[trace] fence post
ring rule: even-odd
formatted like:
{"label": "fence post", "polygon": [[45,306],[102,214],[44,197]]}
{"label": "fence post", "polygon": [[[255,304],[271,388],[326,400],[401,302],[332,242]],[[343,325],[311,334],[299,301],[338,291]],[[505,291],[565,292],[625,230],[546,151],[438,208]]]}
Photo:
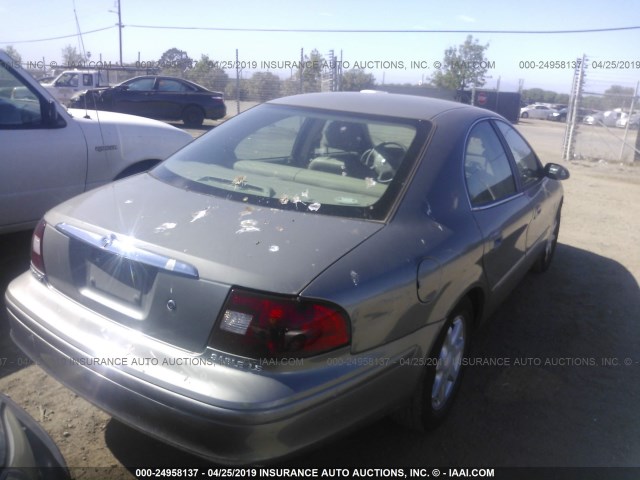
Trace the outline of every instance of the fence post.
{"label": "fence post", "polygon": [[[640,82],[636,82],[636,86],[629,110],[627,122],[621,147],[619,157],[619,162],[622,162],[625,148],[627,145],[627,141],[628,133],[631,122],[631,117],[635,106],[635,102],[638,95],[638,89]],[[637,148],[634,156],[632,156],[632,163],[634,158],[638,154]],[[638,141],[636,137],[636,146]],[[640,129],[639,132],[640,135]]]}
{"label": "fence post", "polygon": [[237,48],[236,50],[236,103],[236,107],[237,111],[236,114],[240,114],[240,89],[239,62],[238,63],[239,56],[239,52]]}
{"label": "fence post", "polygon": [[586,60],[586,56],[583,54],[582,59],[578,59],[579,67],[577,64],[574,76],[574,81],[572,87],[572,92],[567,112],[567,121],[563,146],[563,154],[562,158],[565,160],[572,160],[574,155],[575,141],[578,126],[577,121],[578,112],[581,105],[582,92],[584,81],[584,72]]}

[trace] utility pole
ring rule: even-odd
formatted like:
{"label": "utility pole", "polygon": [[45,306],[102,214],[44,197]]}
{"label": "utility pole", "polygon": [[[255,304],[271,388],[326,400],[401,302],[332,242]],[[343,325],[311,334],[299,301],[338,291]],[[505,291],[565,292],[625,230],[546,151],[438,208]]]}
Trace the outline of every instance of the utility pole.
{"label": "utility pole", "polygon": [[119,58],[120,66],[123,66],[122,49],[122,28],[123,28],[121,16],[121,0],[117,0],[118,4],[118,16],[119,38]]}
{"label": "utility pole", "polygon": [[117,2],[117,12],[112,10],[109,10],[109,12],[118,14],[118,21],[117,25],[119,29],[119,60],[120,66],[123,66],[122,49],[122,29],[124,26],[122,25],[121,8],[121,0],[116,0]]}

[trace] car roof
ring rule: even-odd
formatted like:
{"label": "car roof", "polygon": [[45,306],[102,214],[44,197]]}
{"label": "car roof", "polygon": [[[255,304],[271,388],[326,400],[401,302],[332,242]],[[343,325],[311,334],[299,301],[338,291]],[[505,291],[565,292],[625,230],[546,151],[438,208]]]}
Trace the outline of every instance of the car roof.
{"label": "car roof", "polygon": [[451,101],[419,96],[402,94],[394,94],[382,92],[371,93],[367,92],[324,92],[295,95],[272,100],[266,103],[280,105],[306,107],[341,111],[360,114],[385,115],[395,117],[425,120],[432,120],[438,115],[448,111],[457,110],[466,110],[470,113],[475,112],[478,116],[496,115],[490,111]]}

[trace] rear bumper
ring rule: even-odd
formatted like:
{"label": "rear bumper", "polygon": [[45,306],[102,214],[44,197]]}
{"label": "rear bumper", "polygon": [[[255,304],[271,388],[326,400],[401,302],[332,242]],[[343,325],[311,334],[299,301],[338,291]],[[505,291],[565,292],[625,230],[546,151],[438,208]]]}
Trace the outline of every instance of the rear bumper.
{"label": "rear bumper", "polygon": [[220,119],[225,117],[227,112],[226,106],[223,102],[223,104],[214,106],[215,107],[210,107],[206,109],[206,118],[214,120]]}
{"label": "rear bumper", "polygon": [[[222,381],[224,376],[228,385],[237,385],[238,392],[225,392],[224,401],[219,398],[206,398],[199,392],[151,381],[139,372],[123,366],[78,362],[78,358],[93,358],[95,354],[86,351],[63,334],[65,327],[74,328],[64,320],[78,314],[78,309],[87,310],[37,281],[28,271],[10,284],[6,296],[13,340],[33,361],[66,386],[121,421],[162,441],[213,461],[226,464],[251,464],[283,457],[327,439],[393,407],[410,394],[419,376],[419,369],[401,365],[400,359],[421,354],[415,346],[394,342],[397,354],[389,355],[390,350],[369,353],[360,357],[350,357],[349,365],[322,367],[316,365],[300,367],[299,371],[266,370],[259,372],[242,371],[223,365],[209,368]],[[108,329],[125,329],[106,320],[102,319]],[[384,362],[374,362],[373,358],[386,358]],[[255,391],[246,389],[255,384]],[[255,401],[249,401],[254,393]]]}

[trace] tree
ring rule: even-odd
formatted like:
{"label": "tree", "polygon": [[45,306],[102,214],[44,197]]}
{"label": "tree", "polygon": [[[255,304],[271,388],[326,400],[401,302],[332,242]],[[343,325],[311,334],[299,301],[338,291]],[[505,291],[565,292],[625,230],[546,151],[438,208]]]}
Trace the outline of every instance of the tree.
{"label": "tree", "polygon": [[252,99],[262,102],[278,97],[280,93],[280,79],[274,74],[270,72],[255,72],[249,81],[249,93]]}
{"label": "tree", "polygon": [[233,99],[242,101],[247,100],[248,96],[249,80],[245,79],[241,79],[238,81],[234,80],[228,83],[226,87],[224,92],[227,99]]}
{"label": "tree", "polygon": [[281,86],[281,95],[286,96],[293,95],[301,93],[301,90],[299,76],[298,79],[296,74],[290,78],[282,81]]}
{"label": "tree", "polygon": [[81,63],[85,60],[83,56],[77,52],[76,48],[71,46],[72,45],[68,45],[62,49],[62,57],[63,65],[69,68],[76,66]]}
{"label": "tree", "polygon": [[484,54],[489,45],[480,45],[477,39],[474,40],[472,35],[468,35],[464,43],[457,47],[451,47],[445,50],[444,58],[441,68],[433,75],[432,80],[437,87],[457,90],[466,89],[472,86],[481,87],[485,85],[485,76],[488,69],[488,62]]}
{"label": "tree", "polygon": [[174,47],[164,52],[159,60],[159,65],[163,74],[170,75],[181,76],[188,70],[194,66],[193,60],[188,56],[187,52]]}
{"label": "tree", "polygon": [[303,83],[303,92],[316,92],[321,91],[322,79],[322,73],[323,65],[325,62],[323,57],[317,49],[311,51],[310,55],[305,57],[304,67],[302,71]]}
{"label": "tree", "polygon": [[22,58],[20,54],[18,52],[12,45],[8,45],[4,50],[7,55],[12,58],[12,59],[16,65],[21,65],[22,63]]}
{"label": "tree", "polygon": [[359,91],[365,89],[369,89],[375,86],[375,78],[373,74],[367,73],[361,69],[352,69],[342,74],[341,85],[343,91]]}
{"label": "tree", "polygon": [[208,55],[202,54],[200,60],[194,63],[193,68],[189,69],[186,74],[187,78],[209,89],[216,91],[224,92],[228,84],[229,78],[225,71],[218,67],[218,63],[210,59]]}
{"label": "tree", "polygon": [[290,95],[309,92],[319,92],[322,88],[322,77],[323,69],[327,68],[331,65],[324,58],[317,49],[313,49],[309,55],[305,55],[298,70],[293,73],[291,77],[281,82],[281,93],[284,95]]}
{"label": "tree", "polygon": [[604,91],[603,106],[606,110],[611,110],[615,108],[622,108],[628,110],[631,105],[631,103],[635,90],[631,87],[625,87],[618,85],[613,85]]}
{"label": "tree", "polygon": [[521,93],[523,102],[527,104],[540,103],[544,103],[569,104],[569,94],[560,94],[556,92],[548,90],[544,90],[539,88],[532,88],[530,89],[524,89]]}
{"label": "tree", "polygon": [[[316,92],[321,91],[322,81],[322,68],[328,64],[318,50],[314,48],[309,55],[305,55],[300,69],[292,75],[292,77],[284,82],[284,87],[283,91],[287,94],[297,93]],[[302,75],[302,87],[300,87],[300,79]]]}

